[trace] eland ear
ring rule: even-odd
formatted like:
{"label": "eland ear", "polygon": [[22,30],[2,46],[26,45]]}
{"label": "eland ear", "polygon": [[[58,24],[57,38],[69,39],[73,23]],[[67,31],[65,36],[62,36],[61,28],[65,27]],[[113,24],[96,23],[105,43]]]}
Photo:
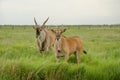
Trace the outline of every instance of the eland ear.
{"label": "eland ear", "polygon": [[66,31],[68,29],[64,29],[60,32],[62,33]]}
{"label": "eland ear", "polygon": [[55,33],[55,30],[51,29],[52,32]]}
{"label": "eland ear", "polygon": [[37,27],[33,26],[32,25],[33,29],[37,29],[35,28]]}

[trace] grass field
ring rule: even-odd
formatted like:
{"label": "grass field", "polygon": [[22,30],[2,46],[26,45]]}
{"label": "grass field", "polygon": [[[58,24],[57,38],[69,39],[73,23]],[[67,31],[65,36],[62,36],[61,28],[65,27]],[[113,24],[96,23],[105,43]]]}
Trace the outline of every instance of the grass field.
{"label": "grass field", "polygon": [[97,27],[99,26],[93,27],[89,27],[85,26],[87,27],[73,27],[67,28],[67,31],[63,34],[66,36],[80,36],[84,45],[84,49],[89,53],[86,55],[82,53],[80,57],[81,61],[81,63],[80,64],[76,64],[76,57],[73,55],[71,55],[69,60],[67,64],[66,61],[65,63],[64,58],[61,58],[59,63],[55,62],[54,54],[52,50],[50,50],[43,56],[40,55],[36,48],[35,33],[34,29],[31,27],[23,28],[25,27],[15,27],[14,29],[10,27],[1,27],[0,30],[0,80],[120,80],[120,26],[116,27],[112,26],[112,27],[105,26]]}

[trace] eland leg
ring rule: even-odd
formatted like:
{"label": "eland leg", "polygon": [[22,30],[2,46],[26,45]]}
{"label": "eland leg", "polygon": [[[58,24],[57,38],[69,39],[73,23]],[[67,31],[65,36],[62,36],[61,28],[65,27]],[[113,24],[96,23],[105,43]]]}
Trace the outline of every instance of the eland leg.
{"label": "eland leg", "polygon": [[77,62],[79,65],[80,61],[80,52],[78,51],[76,51]]}
{"label": "eland leg", "polygon": [[66,54],[65,57],[65,61],[67,62],[69,58],[69,54]]}

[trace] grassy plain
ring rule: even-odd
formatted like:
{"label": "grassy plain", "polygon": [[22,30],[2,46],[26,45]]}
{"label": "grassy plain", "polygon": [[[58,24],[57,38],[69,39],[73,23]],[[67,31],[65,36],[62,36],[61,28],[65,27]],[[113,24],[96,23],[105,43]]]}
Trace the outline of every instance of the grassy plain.
{"label": "grassy plain", "polygon": [[110,26],[94,26],[74,27],[68,27],[66,32],[63,34],[66,36],[80,36],[84,45],[84,49],[89,53],[86,55],[82,53],[81,54],[81,61],[80,65],[76,64],[76,57],[72,54],[67,64],[64,62],[64,58],[61,58],[59,63],[55,62],[54,54],[52,50],[50,50],[43,56],[40,55],[36,48],[35,33],[34,29],[31,27],[13,27],[15,28],[10,27],[6,27],[2,26],[4,27],[0,27],[0,80],[120,80],[120,26],[116,27],[117,26],[108,27]]}

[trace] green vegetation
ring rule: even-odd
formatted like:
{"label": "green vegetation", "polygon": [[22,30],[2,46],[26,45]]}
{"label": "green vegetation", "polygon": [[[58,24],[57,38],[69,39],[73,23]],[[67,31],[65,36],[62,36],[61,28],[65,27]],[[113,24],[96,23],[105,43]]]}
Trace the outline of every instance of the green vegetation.
{"label": "green vegetation", "polygon": [[112,26],[113,27],[103,26],[97,26],[91,27],[93,26],[79,27],[73,27],[67,28],[68,30],[63,34],[66,36],[80,36],[83,42],[84,46],[84,49],[89,53],[86,55],[82,53],[81,54],[81,62],[80,64],[76,64],[76,57],[72,54],[67,64],[64,60],[64,58],[61,58],[59,63],[55,62],[54,54],[52,50],[50,50],[43,56],[40,55],[36,48],[35,33],[34,29],[31,27],[13,27],[15,28],[10,27],[6,27],[2,26],[1,28],[0,26],[0,80],[120,80],[120,26],[116,27]]}

